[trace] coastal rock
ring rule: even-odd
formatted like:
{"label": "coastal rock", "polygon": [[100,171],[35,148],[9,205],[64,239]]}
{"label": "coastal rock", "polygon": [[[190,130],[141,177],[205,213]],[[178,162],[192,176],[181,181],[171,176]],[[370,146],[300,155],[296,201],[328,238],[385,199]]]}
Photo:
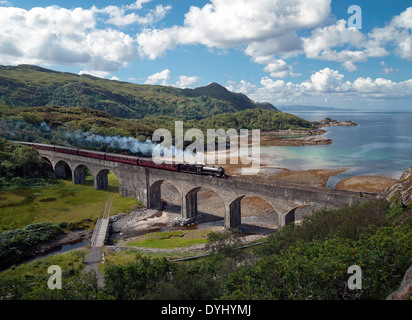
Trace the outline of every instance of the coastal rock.
{"label": "coastal rock", "polygon": [[404,172],[401,176],[398,182],[397,182],[390,187],[385,190],[381,193],[380,197],[383,198],[392,203],[392,205],[397,203],[403,207],[405,207],[412,203],[412,167]]}
{"label": "coastal rock", "polygon": [[318,137],[327,132],[321,127],[342,126],[358,126],[354,121],[348,120],[342,122],[328,118],[318,122],[313,122],[317,128],[308,130],[297,130],[293,129],[283,130],[270,131],[261,133],[261,141],[262,145],[273,146],[294,146],[317,145],[324,145],[333,143],[331,139],[324,137]]}
{"label": "coastal rock", "polygon": [[275,132],[265,133],[261,135],[261,145],[280,146],[293,146],[316,145],[320,145],[331,144],[332,140],[328,138],[319,136],[326,132],[320,129],[318,130],[303,131],[301,130],[287,130],[280,132]]}
{"label": "coastal rock", "polygon": [[389,300],[412,300],[412,266],[410,266],[406,273],[402,282],[398,290],[390,294],[386,299]]}
{"label": "coastal rock", "polygon": [[326,144],[331,144],[332,142],[332,140],[328,138],[324,137],[312,136],[308,136],[310,137],[303,137],[299,139],[302,140],[306,142],[305,144],[312,144],[316,145],[321,144],[321,145]]}
{"label": "coastal rock", "polygon": [[284,130],[278,130],[265,132],[264,135],[275,136],[294,136],[292,135],[303,136],[322,135],[327,131],[322,129],[318,128],[317,129],[305,130],[290,129]]}
{"label": "coastal rock", "polygon": [[319,127],[323,127],[338,126],[356,126],[358,125],[354,122],[350,120],[347,120],[342,122],[328,118],[325,119],[319,122]]}

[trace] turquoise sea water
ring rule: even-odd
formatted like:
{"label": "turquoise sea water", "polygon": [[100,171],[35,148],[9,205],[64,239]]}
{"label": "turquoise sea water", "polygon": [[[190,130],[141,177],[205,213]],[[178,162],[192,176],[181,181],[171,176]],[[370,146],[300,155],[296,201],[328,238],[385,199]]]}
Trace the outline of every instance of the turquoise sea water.
{"label": "turquoise sea water", "polygon": [[327,117],[340,121],[351,120],[357,123],[358,127],[331,127],[323,128],[328,131],[324,136],[332,140],[334,144],[317,146],[289,147],[261,147],[261,156],[270,155],[270,166],[281,167],[292,169],[348,168],[346,172],[331,178],[328,183],[328,187],[333,187],[340,180],[351,176],[383,174],[398,179],[405,170],[412,166],[412,113],[389,113],[377,112],[373,113],[353,112],[296,112],[295,114],[309,121],[321,120]]}

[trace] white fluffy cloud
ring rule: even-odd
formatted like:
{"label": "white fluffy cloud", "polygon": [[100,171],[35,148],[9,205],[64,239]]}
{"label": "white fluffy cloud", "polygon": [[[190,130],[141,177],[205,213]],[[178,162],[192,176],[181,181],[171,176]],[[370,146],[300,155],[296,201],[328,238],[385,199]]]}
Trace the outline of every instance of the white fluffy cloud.
{"label": "white fluffy cloud", "polygon": [[155,84],[167,85],[169,80],[171,76],[170,70],[168,69],[166,69],[162,71],[154,74],[148,77],[144,84],[146,84],[157,85]]}
{"label": "white fluffy cloud", "polygon": [[197,76],[185,76],[183,75],[179,76],[179,80],[174,84],[170,84],[169,82],[171,78],[171,73],[169,69],[166,69],[152,75],[148,76],[145,82],[145,84],[157,85],[169,85],[180,88],[190,88],[195,87],[198,85],[198,81],[199,77]]}
{"label": "white fluffy cloud", "polygon": [[287,64],[284,60],[280,59],[274,59],[274,60],[268,63],[264,70],[265,71],[270,73],[270,77],[277,78],[283,78],[289,75],[290,71],[291,71],[291,67],[287,65]]}
{"label": "white fluffy cloud", "polygon": [[[302,39],[304,44],[303,46],[305,54],[309,58],[340,62],[349,71],[353,71],[357,70],[356,62],[365,62],[370,57],[379,57],[387,54],[386,50],[378,49],[373,47],[369,47],[371,43],[367,41],[366,36],[359,30],[355,28],[348,28],[345,20],[339,20],[334,24],[313,30],[310,37],[304,38]],[[348,46],[356,49],[345,49]],[[340,51],[332,48],[342,48]]]}
{"label": "white fluffy cloud", "polygon": [[[265,65],[264,69],[272,78],[280,78],[293,75],[292,68],[284,61],[287,57],[305,54],[306,58],[338,62],[348,71],[354,71],[358,69],[358,64],[365,62],[374,57],[383,57],[390,54],[391,46],[395,46],[394,53],[403,59],[412,60],[412,7],[407,9],[382,28],[376,28],[367,34],[355,28],[349,28],[346,21],[342,19],[325,26],[319,26],[326,22],[329,17],[331,8],[329,0],[306,0],[280,1],[263,0],[259,1],[249,0],[212,0],[201,8],[192,6],[185,16],[184,25],[163,29],[145,29],[137,37],[140,56],[155,59],[166,54],[167,50],[174,49],[177,45],[201,44],[211,48],[226,49],[236,47],[243,47],[245,53],[251,57],[253,62]],[[299,37],[296,33],[305,29],[312,30],[309,36]]]}
{"label": "white fluffy cloud", "polygon": [[264,70],[274,77],[282,78],[294,74],[291,67],[284,60],[274,58],[278,54],[302,51],[302,40],[295,34],[299,30],[312,28],[321,24],[329,17],[331,9],[329,0],[280,0],[276,1],[270,0],[212,0],[201,8],[192,6],[185,16],[184,25],[163,29],[145,29],[138,35],[139,51],[141,57],[153,60],[166,54],[167,50],[172,50],[178,45],[201,44],[211,48],[225,49],[237,47],[244,47],[245,54],[251,56],[253,61],[265,65]]}
{"label": "white fluffy cloud", "polygon": [[403,12],[399,15],[393,18],[391,22],[387,25],[385,27],[373,29],[371,33],[369,33],[370,42],[375,46],[379,48],[383,48],[389,44],[395,46],[394,53],[403,59],[412,60],[412,7],[409,7]]}
{"label": "white fluffy cloud", "polygon": [[49,65],[56,64],[61,65],[84,66],[90,70],[107,72],[116,71],[120,66],[136,58],[136,41],[130,36],[115,29],[100,29],[96,28],[95,12],[91,9],[76,8],[71,10],[54,6],[43,8],[38,7],[27,10],[10,7],[0,7],[0,30],[0,64],[15,64],[24,63]]}
{"label": "white fluffy cloud", "polygon": [[210,0],[212,1],[201,8],[193,6],[185,16],[184,25],[165,29],[148,29],[143,31],[138,38],[141,54],[153,59],[165,54],[166,51],[180,44],[202,44],[208,47],[219,48],[223,49],[247,45],[251,45],[246,52],[256,58],[262,55],[262,51],[268,51],[268,43],[276,49],[270,49],[267,55],[273,55],[275,51],[288,51],[292,48],[298,48],[300,44],[294,32],[301,29],[313,28],[323,22],[330,15],[330,0],[291,0],[287,1],[281,0],[277,1],[267,0]]}
{"label": "white fluffy cloud", "polygon": [[165,6],[161,5],[157,5],[155,9],[151,10],[145,15],[140,15],[135,12],[131,12],[132,10],[141,9],[141,3],[139,6],[135,5],[124,6],[122,7],[112,5],[101,9],[93,7],[94,12],[100,13],[107,14],[109,17],[106,22],[120,27],[125,26],[132,24],[146,25],[150,25],[155,23],[163,19],[171,9],[170,5]]}
{"label": "white fluffy cloud", "polygon": [[148,10],[142,15],[138,15],[134,10],[141,10],[144,4],[152,0],[138,0],[128,6],[109,6],[99,10],[94,6],[89,9],[77,8],[67,9],[56,6],[43,7],[35,7],[29,10],[14,7],[0,6],[0,64],[38,64],[47,66],[54,65],[65,65],[85,68],[82,72],[100,76],[107,75],[134,60],[138,58],[136,38],[123,31],[112,28],[98,27],[98,21],[108,25],[123,26],[133,23],[140,25],[149,25],[163,19],[172,7],[170,6],[157,5],[154,9]]}
{"label": "white fluffy cloud", "polygon": [[180,76],[175,86],[181,88],[190,88],[197,87],[198,85],[198,79],[200,79],[196,76]]}
{"label": "white fluffy cloud", "polygon": [[283,80],[274,80],[268,77],[263,77],[260,82],[261,87],[254,87],[250,84],[244,82],[238,85],[231,84],[231,88],[236,91],[241,92],[238,88],[247,86],[250,89],[248,93],[251,98],[257,101],[269,101],[275,104],[282,102],[296,103],[300,97],[321,97],[325,98],[334,97],[343,97],[348,98],[353,97],[359,99],[377,100],[382,99],[403,99],[412,97],[412,79],[401,82],[396,82],[382,78],[373,79],[369,77],[360,77],[353,81],[344,81],[344,75],[335,70],[329,68],[325,68],[312,74],[310,78],[300,83],[287,82]]}
{"label": "white fluffy cloud", "polygon": [[341,62],[344,67],[349,71],[357,70],[356,63],[365,62],[372,57],[382,57],[389,54],[388,47],[393,46],[395,47],[394,53],[403,59],[412,60],[412,6],[399,15],[394,17],[390,23],[383,27],[375,28],[368,34],[364,34],[355,28],[348,28],[345,20],[339,20],[334,24],[319,28],[314,29],[309,37],[302,39],[304,52],[308,58],[319,59],[323,60]]}

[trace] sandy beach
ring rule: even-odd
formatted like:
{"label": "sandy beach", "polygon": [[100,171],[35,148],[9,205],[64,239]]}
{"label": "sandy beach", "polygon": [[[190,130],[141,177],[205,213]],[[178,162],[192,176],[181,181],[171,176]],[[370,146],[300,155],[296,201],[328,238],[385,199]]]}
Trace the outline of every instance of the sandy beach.
{"label": "sandy beach", "polygon": [[359,176],[351,177],[344,179],[337,183],[336,189],[342,190],[361,191],[368,192],[379,193],[393,185],[397,180],[387,176],[381,175],[376,175],[372,176],[368,175]]}

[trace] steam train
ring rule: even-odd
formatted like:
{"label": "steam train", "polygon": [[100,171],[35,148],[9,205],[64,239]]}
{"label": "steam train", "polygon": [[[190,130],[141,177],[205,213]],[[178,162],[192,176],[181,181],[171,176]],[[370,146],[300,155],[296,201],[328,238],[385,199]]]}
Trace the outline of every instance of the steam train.
{"label": "steam train", "polygon": [[216,168],[214,167],[209,167],[202,164],[175,164],[173,163],[169,164],[165,163],[157,164],[152,159],[146,158],[115,154],[108,153],[74,148],[57,146],[44,144],[24,142],[14,141],[16,143],[22,144],[40,150],[52,151],[57,152],[85,157],[123,163],[131,165],[154,168],[172,171],[195,174],[202,175],[207,175],[220,178],[229,178],[225,173],[225,169],[221,167]]}

